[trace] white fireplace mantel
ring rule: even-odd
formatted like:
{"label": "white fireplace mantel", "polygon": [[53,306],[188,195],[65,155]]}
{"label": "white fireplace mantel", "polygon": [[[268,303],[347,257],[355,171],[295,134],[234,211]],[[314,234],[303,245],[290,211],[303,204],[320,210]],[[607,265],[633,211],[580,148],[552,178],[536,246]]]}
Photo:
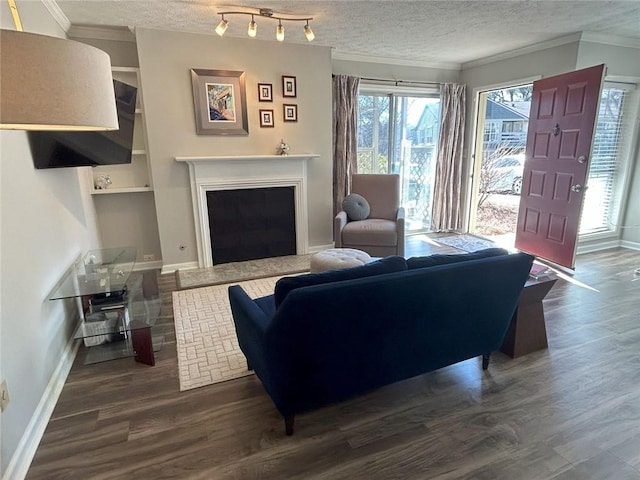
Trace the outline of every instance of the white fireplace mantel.
{"label": "white fireplace mantel", "polygon": [[297,254],[308,253],[308,241],[307,184],[307,160],[320,157],[316,154],[291,154],[287,155],[187,156],[174,157],[176,161],[187,163],[189,167],[190,181],[193,204],[199,268],[212,267],[213,263],[206,194],[208,191],[293,186],[295,192],[296,246]]}

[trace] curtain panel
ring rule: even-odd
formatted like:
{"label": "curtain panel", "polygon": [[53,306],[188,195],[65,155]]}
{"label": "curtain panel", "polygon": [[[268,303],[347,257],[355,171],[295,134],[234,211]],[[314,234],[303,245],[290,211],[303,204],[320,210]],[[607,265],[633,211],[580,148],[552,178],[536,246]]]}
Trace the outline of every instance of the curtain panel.
{"label": "curtain panel", "polygon": [[466,85],[452,84],[443,84],[441,91],[441,119],[435,175],[432,217],[432,230],[436,232],[460,230],[462,226],[461,192],[463,167],[463,150],[466,96]]}
{"label": "curtain panel", "polygon": [[354,172],[357,161],[357,115],[359,78],[345,75],[334,75],[333,80],[333,139],[334,143],[333,156],[333,203],[335,216],[341,209],[343,199],[349,192],[351,176]]}

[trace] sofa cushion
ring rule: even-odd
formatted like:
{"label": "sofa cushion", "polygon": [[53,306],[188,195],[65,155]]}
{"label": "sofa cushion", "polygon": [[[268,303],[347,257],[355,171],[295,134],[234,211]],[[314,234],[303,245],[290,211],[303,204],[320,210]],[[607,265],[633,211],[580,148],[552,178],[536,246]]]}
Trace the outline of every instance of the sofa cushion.
{"label": "sofa cushion", "polygon": [[346,196],[343,201],[342,206],[343,211],[345,211],[350,221],[364,220],[368,218],[370,213],[370,206],[367,200],[363,196],[353,193]]}
{"label": "sofa cushion", "polygon": [[395,246],[398,242],[397,225],[395,221],[380,219],[368,219],[366,220],[356,221],[347,223],[342,231],[342,241],[343,245]]}
{"label": "sofa cushion", "polygon": [[447,264],[467,261],[508,254],[509,253],[506,249],[500,248],[489,248],[470,253],[458,254],[438,254],[427,256],[409,258],[407,261],[408,269],[413,269],[430,267]]}
{"label": "sofa cushion", "polygon": [[348,280],[389,273],[392,273],[407,270],[407,264],[404,258],[399,256],[389,256],[362,266],[336,270],[331,270],[319,273],[312,273],[303,275],[281,278],[276,284],[274,293],[275,305],[276,310],[281,304],[289,293],[295,289],[310,286],[333,282]]}

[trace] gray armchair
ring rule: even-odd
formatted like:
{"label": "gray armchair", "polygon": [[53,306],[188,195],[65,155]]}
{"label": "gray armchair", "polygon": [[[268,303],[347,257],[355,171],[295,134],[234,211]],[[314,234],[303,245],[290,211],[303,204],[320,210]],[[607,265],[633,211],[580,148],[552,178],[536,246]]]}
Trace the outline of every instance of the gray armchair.
{"label": "gray armchair", "polygon": [[334,220],[334,242],[336,248],[354,248],[367,252],[370,256],[380,257],[392,255],[404,256],[404,234],[405,226],[404,209],[399,204],[400,184],[399,175],[393,174],[353,174],[351,193],[356,193],[364,197],[370,205],[370,213],[368,219],[356,221],[349,221],[346,212],[342,211],[337,214]]}

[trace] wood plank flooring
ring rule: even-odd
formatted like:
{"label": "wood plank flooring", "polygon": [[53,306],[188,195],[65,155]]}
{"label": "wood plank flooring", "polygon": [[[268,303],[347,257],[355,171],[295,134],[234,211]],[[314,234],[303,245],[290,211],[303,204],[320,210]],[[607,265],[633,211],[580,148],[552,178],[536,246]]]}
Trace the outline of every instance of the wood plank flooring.
{"label": "wood plank flooring", "polygon": [[[179,393],[170,291],[176,288],[173,274],[160,277],[163,300],[162,318],[159,328],[167,337],[155,367],[136,364],[131,358],[84,367],[82,347],[28,473],[28,479],[393,479],[640,479],[640,279],[634,281],[633,269],[640,267],[640,252],[620,248],[578,256],[575,279],[596,290],[559,279],[545,302],[549,348],[514,360],[496,352],[486,373],[477,358],[382,388],[360,397],[296,417],[296,431],[292,437],[285,437],[283,422],[255,375]],[[435,247],[423,239],[410,238],[407,247],[408,256],[436,252],[450,253],[452,249]]]}

